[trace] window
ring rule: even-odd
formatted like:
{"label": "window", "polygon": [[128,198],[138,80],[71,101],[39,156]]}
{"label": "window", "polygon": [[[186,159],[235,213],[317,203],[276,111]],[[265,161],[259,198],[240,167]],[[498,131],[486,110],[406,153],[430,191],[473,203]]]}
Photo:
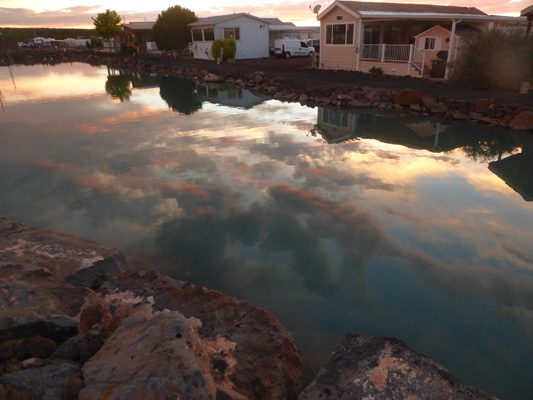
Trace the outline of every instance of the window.
{"label": "window", "polygon": [[224,28],[224,39],[231,39],[240,40],[240,32],[238,27],[234,28]]}
{"label": "window", "polygon": [[330,44],[349,45],[353,44],[354,34],[354,24],[335,24],[333,25],[328,25],[326,28],[326,44]]}
{"label": "window", "polygon": [[365,25],[364,28],[364,44],[379,44],[380,42],[380,37],[381,27],[378,25]]}
{"label": "window", "polygon": [[322,122],[328,124],[333,125],[339,127],[348,128],[348,120],[349,114],[345,112],[341,112],[333,109],[327,108],[323,109]]}
{"label": "window", "polygon": [[192,32],[193,37],[193,41],[202,41],[203,39],[202,34],[202,30],[200,29],[193,29]]}
{"label": "window", "polygon": [[204,41],[213,41],[215,40],[214,33],[214,28],[207,28],[205,29],[204,30]]}
{"label": "window", "polygon": [[427,50],[434,50],[435,48],[435,38],[433,37],[427,37],[429,38],[425,38],[425,42],[424,49]]}

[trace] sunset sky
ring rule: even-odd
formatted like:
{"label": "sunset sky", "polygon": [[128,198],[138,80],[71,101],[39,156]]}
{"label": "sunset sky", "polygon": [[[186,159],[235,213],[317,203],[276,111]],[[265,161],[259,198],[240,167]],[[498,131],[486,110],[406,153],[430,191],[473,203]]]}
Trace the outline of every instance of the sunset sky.
{"label": "sunset sky", "polygon": [[[99,0],[0,0],[0,27],[70,27],[93,28],[91,17],[108,8],[116,11],[129,22],[142,21],[154,21],[159,13],[169,7],[177,4],[192,10],[200,17],[238,12],[246,12],[261,17],[277,17],[284,21],[291,21],[298,25],[318,25],[309,7],[320,4],[323,10],[333,1],[313,0],[294,0],[290,1],[272,0],[265,0],[250,5],[250,0],[231,0],[222,4],[214,0],[185,0],[178,3],[167,0],[138,1],[134,0],[116,0],[107,4]],[[390,2],[466,6],[476,7],[489,14],[518,16],[521,10],[533,4],[531,0],[452,0],[445,2],[426,0],[398,1],[390,0]]]}

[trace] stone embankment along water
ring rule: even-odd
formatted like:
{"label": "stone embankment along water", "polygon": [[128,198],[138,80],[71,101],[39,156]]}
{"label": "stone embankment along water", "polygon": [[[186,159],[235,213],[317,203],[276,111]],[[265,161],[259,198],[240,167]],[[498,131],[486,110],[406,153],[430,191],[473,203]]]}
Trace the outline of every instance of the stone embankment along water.
{"label": "stone embankment along water", "polygon": [[92,65],[106,65],[112,67],[130,68],[167,75],[172,75],[200,80],[207,83],[227,83],[265,94],[281,101],[294,102],[315,106],[353,108],[371,108],[395,110],[401,118],[410,115],[434,116],[457,120],[471,121],[486,126],[497,126],[518,130],[533,131],[533,106],[499,103],[483,97],[473,102],[458,98],[435,97],[412,89],[397,90],[356,87],[349,85],[316,85],[303,88],[294,82],[267,75],[261,71],[247,74],[231,71],[220,75],[214,74],[208,70],[210,64],[205,64],[205,68],[192,68],[179,65],[179,59],[173,63],[159,62],[156,58],[152,61],[134,57],[111,57],[102,52],[89,55],[74,52],[56,53],[55,59],[51,60],[49,53],[35,53],[32,57],[23,52],[19,54],[18,62],[71,62],[76,61],[88,63]]}
{"label": "stone embankment along water", "polygon": [[13,220],[0,217],[0,400],[75,400],[117,399],[148,400],[173,399],[290,400],[374,398],[409,399],[493,399],[488,395],[464,384],[432,360],[410,349],[397,339],[350,334],[330,358],[311,385],[302,392],[302,365],[298,346],[293,337],[270,312],[219,292],[164,276],[154,271],[134,271],[129,268],[121,252],[88,240],[48,231],[40,231]]}

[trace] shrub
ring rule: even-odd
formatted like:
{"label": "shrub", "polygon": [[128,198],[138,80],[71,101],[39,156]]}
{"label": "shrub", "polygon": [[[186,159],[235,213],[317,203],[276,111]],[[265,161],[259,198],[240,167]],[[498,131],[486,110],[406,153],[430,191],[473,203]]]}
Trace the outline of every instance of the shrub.
{"label": "shrub", "polygon": [[136,54],[136,51],[134,47],[132,46],[126,45],[128,46],[122,46],[121,49],[121,53],[125,55],[131,55]]}
{"label": "shrub", "polygon": [[517,90],[523,80],[533,80],[533,38],[526,38],[523,32],[517,30],[511,31],[492,30],[488,32],[475,32],[465,36],[459,55],[453,65],[453,75],[449,83],[454,86],[479,89],[508,89]]}
{"label": "shrub", "polygon": [[222,47],[224,49],[223,56],[224,61],[230,58],[235,58],[237,48],[235,39],[225,39],[223,40],[214,40],[212,47],[212,54],[215,59],[217,59],[220,57],[221,49]]}
{"label": "shrub", "polygon": [[374,66],[370,68],[369,71],[372,75],[383,75],[383,69],[379,67]]}

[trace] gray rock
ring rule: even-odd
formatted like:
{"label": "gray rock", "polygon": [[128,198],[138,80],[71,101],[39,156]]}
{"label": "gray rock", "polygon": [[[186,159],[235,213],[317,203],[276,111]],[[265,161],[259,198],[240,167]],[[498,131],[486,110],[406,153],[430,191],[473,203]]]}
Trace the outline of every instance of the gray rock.
{"label": "gray rock", "polygon": [[422,102],[425,107],[429,109],[430,109],[437,105],[438,102],[437,101],[434,97],[429,95],[426,95],[422,97]]}
{"label": "gray rock", "polygon": [[62,399],[63,392],[66,385],[72,375],[79,371],[79,365],[75,363],[60,362],[40,367],[27,369],[14,373],[3,375],[0,379],[0,385],[4,386],[3,390],[6,391],[6,387],[19,392],[26,392],[27,400],[57,400]]}
{"label": "gray rock", "polygon": [[97,261],[89,267],[83,268],[68,276],[63,280],[73,286],[90,288],[94,290],[98,289],[105,281],[127,269],[128,267],[125,258],[121,252],[118,252],[102,260]]}
{"label": "gray rock", "polygon": [[78,331],[78,325],[77,321],[66,316],[56,315],[48,318],[30,318],[26,317],[18,318],[8,318],[1,320],[0,337],[0,341],[21,338],[29,338],[35,336],[42,336],[53,340],[60,343],[76,335]]}
{"label": "gray rock", "polygon": [[355,334],[349,334],[330,357],[315,379],[301,394],[298,399],[303,400],[333,399],[337,400],[372,399],[402,400],[406,399],[459,400],[474,399],[495,400],[492,396],[466,385],[433,360],[409,348],[398,339],[382,337],[371,337]]}

